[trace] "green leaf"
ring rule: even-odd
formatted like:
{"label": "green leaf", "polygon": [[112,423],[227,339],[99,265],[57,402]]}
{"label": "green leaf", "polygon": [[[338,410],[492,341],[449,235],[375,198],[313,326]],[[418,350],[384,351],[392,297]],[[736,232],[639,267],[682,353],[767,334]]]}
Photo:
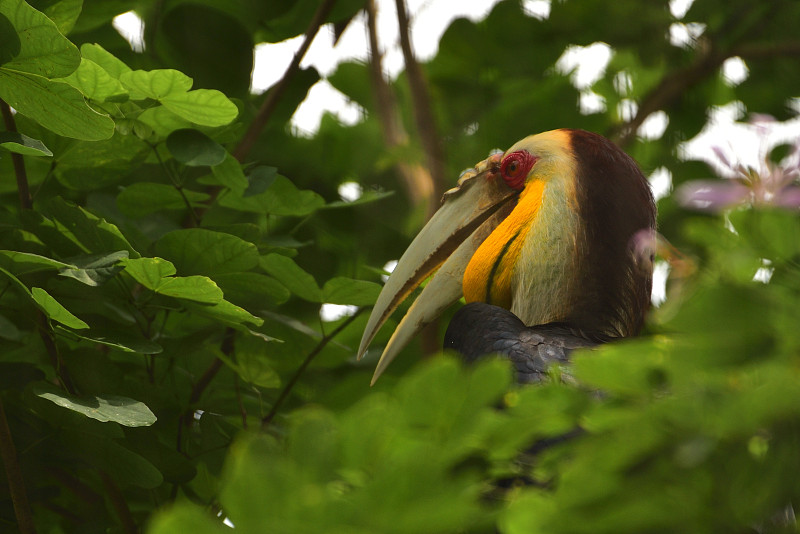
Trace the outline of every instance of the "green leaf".
{"label": "green leaf", "polygon": [[233,192],[221,197],[219,201],[220,205],[241,211],[286,216],[307,216],[325,205],[324,199],[313,191],[297,189],[291,181],[280,175],[276,175],[273,183],[262,193],[250,196],[242,196]]}
{"label": "green leaf", "polygon": [[74,329],[84,329],[89,328],[89,325],[75,316],[65,308],[54,298],[43,289],[34,286],[31,290],[31,295],[33,299],[42,311],[52,320]]}
{"label": "green leaf", "polygon": [[322,290],[322,302],[344,305],[368,306],[374,304],[381,290],[381,286],[379,284],[372,282],[341,277],[336,277],[326,282]]}
{"label": "green leaf", "polygon": [[214,279],[223,291],[226,299],[240,305],[256,309],[269,305],[274,306],[282,304],[290,298],[290,292],[280,282],[268,276],[253,272],[233,272],[231,273],[214,274]]}
{"label": "green leaf", "polygon": [[226,300],[222,300],[211,306],[207,306],[193,305],[187,302],[187,308],[196,313],[203,315],[232,326],[242,325],[248,323],[258,326],[262,325],[264,321],[260,318],[253,315],[242,308]]}
{"label": "green leaf", "polygon": [[[21,0],[4,0],[0,4],[0,15],[6,16],[16,30],[19,50],[10,61],[4,62],[0,68],[0,72],[7,75],[11,73],[22,74],[24,73],[47,78],[55,78],[69,75],[80,64],[80,54],[76,46],[62,35],[54,23],[46,16]],[[12,48],[14,41],[6,37],[0,46],[0,57],[4,57]],[[3,78],[0,76],[0,88],[3,84]],[[18,111],[20,108],[12,104]],[[7,102],[12,102],[4,96]]]}
{"label": "green leaf", "polygon": [[159,99],[163,106],[180,117],[199,125],[215,127],[227,125],[238,116],[238,108],[224,94],[216,90],[204,89],[198,89],[184,93],[173,93]]}
{"label": "green leaf", "polygon": [[139,258],[122,260],[126,272],[145,287],[163,295],[208,304],[216,304],[221,302],[223,298],[223,293],[213,281],[207,277],[203,276],[173,277],[176,271],[172,263],[161,258]]}
{"label": "green leaf", "polygon": [[80,92],[66,83],[51,81],[38,75],[16,72],[0,67],[0,97],[20,113],[34,120],[54,133],[67,137],[92,141],[111,138],[114,131],[114,123],[109,117],[100,114],[89,108]]}
{"label": "green leaf", "polygon": [[213,166],[221,164],[226,158],[227,153],[225,149],[206,135],[195,129],[182,129],[172,132],[166,139],[167,148],[176,160],[188,166]]}
{"label": "green leaf", "polygon": [[294,294],[303,299],[312,302],[322,302],[322,293],[313,276],[308,273],[301,268],[291,259],[285,256],[273,253],[262,257],[260,262],[262,269],[279,281],[284,286]]}
{"label": "green leaf", "polygon": [[[117,207],[124,213],[133,217],[142,217],[151,213],[169,210],[185,210],[187,206],[181,193],[173,186],[149,182],[136,182],[122,190],[117,197]],[[193,207],[209,199],[209,194],[183,189],[183,193]]]}
{"label": "green leaf", "polygon": [[126,486],[131,485],[147,490],[157,489],[164,481],[162,474],[152,463],[140,455],[135,453],[115,440],[107,437],[71,429],[66,429],[61,442],[65,448],[64,452],[70,456],[70,463],[74,462],[100,469],[119,484]]}
{"label": "green leaf", "polygon": [[98,65],[111,76],[118,80],[123,73],[131,72],[131,68],[115,56],[107,51],[100,45],[96,43],[84,43],[80,49],[82,57],[93,62]]}
{"label": "green leaf", "polygon": [[172,94],[185,94],[192,86],[192,79],[179,71],[172,69],[158,69],[150,71],[139,70],[120,72],[119,79],[123,86],[133,92],[131,97],[140,100],[140,96],[157,100]]}
{"label": "green leaf", "polygon": [[0,133],[0,146],[10,151],[24,155],[31,156],[53,156],[52,152],[40,141],[16,132],[5,131]]}
{"label": "green leaf", "polygon": [[269,166],[258,166],[251,171],[247,177],[249,183],[247,188],[243,195],[245,197],[257,195],[265,191],[274,183],[277,176],[277,168]]}
{"label": "green leaf", "polygon": [[218,164],[212,167],[213,176],[216,180],[216,184],[224,186],[239,193],[243,192],[248,186],[248,181],[244,174],[240,163],[231,155],[226,153],[225,159]]}
{"label": "green leaf", "polygon": [[87,398],[79,398],[49,387],[40,386],[33,389],[37,396],[44,398],[62,407],[79,413],[93,419],[103,422],[115,422],[128,427],[134,427],[149,426],[156,422],[156,417],[144,403],[125,397],[113,395],[94,396]]}
{"label": "green leaf", "polygon": [[191,127],[192,123],[190,121],[180,117],[163,106],[159,105],[146,109],[139,116],[137,120],[153,129],[154,132],[163,137],[167,136],[172,132],[179,129]]}
{"label": "green leaf", "polygon": [[116,226],[94,215],[83,208],[72,205],[57,197],[46,206],[56,220],[75,236],[86,248],[87,252],[98,253],[107,253],[127,250],[131,258],[136,258],[140,256]]}
{"label": "green leaf", "polygon": [[213,276],[226,273],[247,271],[258,265],[259,259],[257,247],[252,243],[230,234],[197,228],[173,231],[161,237],[155,244],[155,253],[173,262],[181,274],[202,274]]}
{"label": "green leaf", "polygon": [[129,257],[128,251],[117,251],[110,254],[102,254],[92,255],[81,258],[73,258],[76,267],[69,266],[61,269],[58,275],[71,278],[90,286],[99,286],[115,276],[115,275],[124,268],[118,262]]}
{"label": "green leaf", "polygon": [[0,255],[10,260],[0,262],[10,268],[11,271],[17,274],[22,274],[46,270],[57,270],[62,269],[77,268],[75,264],[70,264],[39,255],[16,251],[4,250],[0,250]]}
{"label": "green leaf", "polygon": [[343,200],[331,202],[325,205],[322,209],[335,209],[353,207],[368,204],[385,199],[394,195],[394,191],[365,191],[358,199],[351,201],[345,201]]}
{"label": "green leaf", "polygon": [[82,10],[83,0],[57,0],[44,9],[44,14],[55,23],[59,31],[63,35],[67,35],[71,31],[80,15]]}
{"label": "green leaf", "polygon": [[113,77],[100,66],[88,59],[82,58],[79,67],[67,77],[58,79],[76,88],[86,97],[99,102],[121,102],[128,99],[128,93],[119,81]]}
{"label": "green leaf", "polygon": [[109,330],[93,328],[87,334],[81,334],[56,326],[55,330],[68,336],[88,341],[92,343],[97,343],[127,352],[142,354],[160,354],[164,349],[158,344],[138,335],[132,331],[128,330]]}

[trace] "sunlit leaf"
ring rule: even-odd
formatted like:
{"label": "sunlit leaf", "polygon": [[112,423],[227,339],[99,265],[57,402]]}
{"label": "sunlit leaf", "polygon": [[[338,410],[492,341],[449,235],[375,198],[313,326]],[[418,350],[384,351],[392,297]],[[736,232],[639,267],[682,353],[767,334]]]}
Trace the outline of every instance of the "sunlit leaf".
{"label": "sunlit leaf", "polygon": [[206,126],[224,126],[234,120],[238,114],[238,110],[235,104],[228,99],[224,94],[218,91],[209,89],[197,89],[183,93],[172,93],[161,98],[160,101],[164,107],[179,116],[196,124]]}
{"label": "sunlit leaf", "polygon": [[101,66],[86,58],[82,58],[79,67],[68,76],[60,79],[59,80],[69,84],[77,89],[88,98],[99,102],[110,101],[115,101],[115,102],[127,100],[128,93],[119,81],[106,72]]}
{"label": "sunlit leaf", "polygon": [[140,70],[121,72],[119,75],[119,80],[123,86],[136,94],[140,94],[147,98],[157,100],[168,95],[186,93],[192,86],[192,79],[179,71],[172,69],[158,69],[149,71]]}
{"label": "sunlit leaf", "polygon": [[33,299],[44,313],[52,320],[74,329],[84,329],[89,328],[89,325],[71,313],[53,297],[43,289],[38,287],[33,287],[31,290],[31,295]]}
{"label": "sunlit leaf", "polygon": [[79,413],[102,422],[112,421],[129,427],[149,426],[156,422],[156,417],[144,403],[128,398],[114,395],[96,396],[84,399],[63,393],[57,390],[48,388],[47,389],[39,388],[36,392],[38,396],[46,399],[60,406]]}
{"label": "sunlit leaf", "polygon": [[76,46],[63,36],[53,22],[46,16],[21,0],[4,0],[0,5],[0,15],[6,16],[17,33],[16,40],[12,37],[4,38],[0,44],[0,57],[4,56],[10,45],[17,43],[18,48],[12,59],[3,63],[0,67],[0,73],[7,75],[11,73],[24,73],[49,78],[68,76],[80,64],[80,54]]}
{"label": "sunlit leaf", "polygon": [[52,152],[40,141],[16,132],[5,131],[0,133],[0,146],[11,152],[29,156],[53,156]]}
{"label": "sunlit leaf", "polygon": [[164,235],[155,243],[155,250],[157,254],[168,259],[175,264],[181,274],[205,274],[211,276],[225,273],[246,271],[251,269],[257,265],[259,260],[258,251],[255,245],[231,234],[196,228],[192,229],[177,230]]}
{"label": "sunlit leaf", "polygon": [[114,123],[109,117],[100,114],[89,108],[80,92],[68,84],[52,81],[37,75],[13,71],[0,67],[0,97],[19,112],[27,116],[57,134],[73,138],[93,141],[110,138],[114,131]]}

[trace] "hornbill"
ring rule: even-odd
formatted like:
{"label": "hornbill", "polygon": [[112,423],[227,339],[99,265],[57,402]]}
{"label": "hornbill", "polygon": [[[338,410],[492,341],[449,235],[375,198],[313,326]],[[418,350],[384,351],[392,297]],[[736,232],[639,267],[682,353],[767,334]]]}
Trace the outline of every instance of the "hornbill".
{"label": "hornbill", "polygon": [[455,188],[445,192],[442,205],[405,251],[384,287],[368,321],[358,353],[359,359],[387,317],[428,277],[433,275],[395,330],[377,366],[372,383],[413,336],[463,296],[467,304],[453,317],[445,337],[445,348],[454,348],[471,360],[485,353],[503,353],[515,363],[520,381],[537,381],[553,361],[565,361],[572,349],[638,334],[649,306],[652,281],[652,252],[637,246],[638,236],[655,233],[656,209],[648,183],[635,161],[609,140],[597,134],[577,129],[561,129],[529,136],[502,153],[496,152],[461,175]]}

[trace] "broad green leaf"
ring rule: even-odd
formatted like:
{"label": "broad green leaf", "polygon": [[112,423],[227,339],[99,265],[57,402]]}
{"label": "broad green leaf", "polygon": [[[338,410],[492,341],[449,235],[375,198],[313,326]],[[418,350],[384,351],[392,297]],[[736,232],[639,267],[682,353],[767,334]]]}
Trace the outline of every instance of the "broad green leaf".
{"label": "broad green leaf", "polygon": [[168,95],[177,94],[185,94],[192,86],[192,79],[179,71],[172,69],[158,69],[150,71],[139,70],[123,72],[119,74],[119,80],[123,86],[131,91],[138,96],[139,94],[151,99],[158,100]]}
{"label": "broad green leaf", "polygon": [[163,106],[177,115],[196,124],[213,127],[226,125],[233,121],[238,115],[238,108],[222,93],[216,90],[206,89],[198,89],[183,93],[173,93],[159,99]]}
{"label": "broad green leaf", "polygon": [[[122,212],[133,217],[142,217],[151,213],[167,210],[182,210],[187,208],[184,198],[174,186],[149,182],[136,182],[122,190],[117,197],[117,205]],[[184,189],[183,194],[190,203],[195,206],[210,198],[208,194]]]}
{"label": "broad green leaf", "polygon": [[79,398],[60,391],[54,388],[40,386],[34,390],[38,397],[44,398],[64,408],[80,413],[85,416],[103,422],[115,422],[128,427],[134,427],[149,426],[156,422],[156,417],[148,407],[143,403],[130,398],[112,395],[95,396],[88,398]]}
{"label": "broad green leaf", "polygon": [[114,439],[96,435],[97,431],[92,434],[70,429],[66,429],[61,442],[65,449],[64,453],[72,457],[71,461],[76,461],[82,464],[100,469],[119,484],[126,486],[133,486],[147,490],[153,490],[159,487],[164,481],[162,474],[153,464],[142,456],[134,452]]}
{"label": "broad green leaf", "polygon": [[124,135],[117,130],[110,139],[92,142],[84,141],[74,141],[58,155],[58,164],[55,169],[56,178],[68,188],[80,191],[90,191],[103,188],[121,181],[132,171],[138,168],[152,150],[145,142],[133,135]]}
{"label": "broad green leaf", "polygon": [[263,193],[244,197],[233,192],[220,197],[219,203],[223,206],[242,211],[285,216],[307,216],[325,205],[324,199],[315,192],[308,190],[299,190],[285,177],[277,174],[274,181]]}
{"label": "broad green leaf", "polygon": [[341,277],[336,277],[326,282],[322,290],[322,300],[327,303],[346,305],[367,306],[374,304],[381,290],[381,286],[379,284],[372,282]]}
{"label": "broad green leaf", "polygon": [[265,166],[261,165],[251,170],[247,177],[249,184],[243,195],[245,197],[261,194],[265,191],[274,183],[277,176],[277,167]]}
{"label": "broad green leaf", "polygon": [[111,138],[114,131],[114,122],[108,116],[102,115],[89,108],[80,92],[66,83],[51,81],[38,75],[16,72],[0,67],[0,97],[20,113],[32,119],[53,132],[62,136],[92,141]]}
{"label": "broad green leaf", "polygon": [[122,73],[131,72],[131,68],[115,56],[107,51],[100,45],[96,43],[84,43],[80,49],[82,57],[91,61],[98,65],[114,78],[118,80]]}
{"label": "broad green leaf", "polygon": [[187,308],[191,311],[203,315],[232,326],[244,325],[246,322],[260,327],[264,321],[259,317],[257,317],[240,307],[226,300],[222,300],[210,306],[187,303]]}
{"label": "broad green leaf", "polygon": [[223,293],[213,280],[205,276],[195,275],[184,277],[170,277],[162,278],[160,282],[154,291],[161,294],[205,304],[220,304],[223,298]]}
{"label": "broad green leaf", "polygon": [[262,257],[260,262],[261,266],[265,271],[276,279],[292,293],[305,300],[312,302],[322,302],[322,293],[313,276],[306,272],[291,259],[285,256],[273,253]]}
{"label": "broad green leaf", "polygon": [[223,291],[227,300],[252,309],[259,309],[265,306],[274,306],[282,304],[290,298],[290,292],[279,282],[273,278],[256,272],[231,272],[231,273],[214,274],[214,279]]}
{"label": "broad green leaf", "polygon": [[163,278],[174,275],[176,272],[174,265],[170,262],[161,258],[150,258],[145,257],[141,258],[122,260],[126,272],[134,278],[138,282],[148,289],[154,290]]}
{"label": "broad green leaf", "polygon": [[11,152],[29,156],[53,156],[52,152],[40,141],[16,132],[5,131],[0,133],[0,146]]}
{"label": "broad green leaf", "polygon": [[264,340],[258,337],[248,335],[238,337],[236,343],[235,358],[230,357],[217,350],[217,357],[230,367],[245,381],[254,385],[266,388],[278,388],[281,383],[280,377],[273,367],[267,355],[267,348]]}
{"label": "broad green leaf", "polygon": [[254,244],[230,234],[197,228],[173,231],[161,237],[155,244],[155,253],[171,261],[177,268],[181,274],[202,274],[213,276],[226,273],[247,271],[257,266],[259,261],[258,249]]}
{"label": "broad green leaf", "polygon": [[[6,16],[18,33],[19,51],[13,58],[0,66],[0,72],[5,75],[14,74],[31,74],[37,77],[52,78],[67,76],[79,66],[80,54],[76,46],[62,35],[54,23],[45,15],[21,0],[3,0],[0,4],[0,15]],[[0,41],[0,58],[5,57],[7,47],[15,42],[6,37]],[[0,90],[6,78],[0,76]],[[3,96],[5,100],[11,104],[11,100]],[[16,105],[12,104],[15,109],[19,109]]]}
{"label": "broad green leaf", "polygon": [[103,219],[97,217],[83,208],[72,205],[59,198],[48,203],[47,208],[57,221],[73,234],[91,253],[107,253],[127,250],[130,256],[135,258],[140,256],[116,226]]}
{"label": "broad green leaf", "polygon": [[54,298],[43,289],[34,286],[31,290],[31,295],[33,299],[44,313],[52,320],[74,329],[82,329],[89,328],[89,325],[75,316],[65,308]]}
{"label": "broad green leaf", "polygon": [[226,158],[227,152],[223,147],[203,133],[195,129],[182,129],[172,132],[166,139],[167,148],[176,160],[187,166],[213,166],[221,164]]}
{"label": "broad green leaf", "polygon": [[0,66],[5,63],[13,59],[20,54],[21,47],[20,39],[12,22],[4,14],[0,13]]}
{"label": "broad green leaf", "polygon": [[108,330],[92,328],[89,332],[84,334],[72,331],[68,331],[56,325],[56,330],[68,336],[88,341],[92,343],[99,343],[126,352],[131,352],[141,354],[160,354],[164,349],[158,344],[138,335],[133,330],[116,330],[112,331]]}
{"label": "broad green leaf", "polygon": [[113,77],[100,66],[92,61],[82,57],[79,67],[68,76],[58,79],[76,88],[86,97],[99,102],[120,102],[128,99],[128,92],[117,79]]}
{"label": "broad green leaf", "polygon": [[213,176],[218,184],[226,187],[238,193],[243,192],[248,186],[248,181],[244,174],[241,165],[233,156],[228,153],[222,162],[212,167]]}
{"label": "broad green leaf", "polygon": [[163,106],[159,105],[144,110],[138,117],[138,121],[150,127],[154,132],[163,137],[167,136],[172,132],[179,129],[188,128],[192,126],[191,122],[175,114]]}
{"label": "broad green leaf", "polygon": [[63,35],[67,35],[71,31],[80,15],[82,10],[83,0],[58,0],[51,4],[43,11],[45,15],[55,23],[59,31]]}
{"label": "broad green leaf", "polygon": [[91,286],[99,286],[115,276],[115,275],[124,268],[118,263],[122,259],[127,259],[129,255],[128,251],[119,251],[109,254],[105,254],[93,255],[82,258],[73,258],[76,267],[71,266],[60,269],[59,275],[62,276],[72,278],[84,284]]}
{"label": "broad green leaf", "polygon": [[53,270],[77,268],[76,265],[63,262],[36,254],[6,250],[0,250],[0,255],[10,260],[10,262],[3,260],[0,263],[8,266],[11,271],[17,274],[21,274],[46,270]]}
{"label": "broad green leaf", "polygon": [[168,261],[161,258],[139,258],[122,260],[126,271],[138,282],[147,288],[164,295],[207,304],[216,304],[221,302],[223,298],[223,293],[213,281],[207,277],[194,275],[185,277],[178,277],[172,276],[176,271],[174,266]]}

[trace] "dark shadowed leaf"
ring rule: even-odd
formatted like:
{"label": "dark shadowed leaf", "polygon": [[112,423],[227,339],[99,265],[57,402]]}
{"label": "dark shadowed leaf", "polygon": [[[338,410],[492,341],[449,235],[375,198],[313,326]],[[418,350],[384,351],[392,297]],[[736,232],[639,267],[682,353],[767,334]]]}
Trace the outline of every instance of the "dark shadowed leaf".
{"label": "dark shadowed leaf", "polygon": [[166,138],[166,146],[176,160],[188,166],[213,166],[221,164],[226,159],[227,153],[223,147],[198,130],[192,129],[181,129],[173,132]]}
{"label": "dark shadowed leaf", "polygon": [[38,287],[33,287],[31,290],[31,295],[33,299],[48,318],[71,328],[78,329],[84,329],[89,328],[89,325],[75,316],[43,289]]}

